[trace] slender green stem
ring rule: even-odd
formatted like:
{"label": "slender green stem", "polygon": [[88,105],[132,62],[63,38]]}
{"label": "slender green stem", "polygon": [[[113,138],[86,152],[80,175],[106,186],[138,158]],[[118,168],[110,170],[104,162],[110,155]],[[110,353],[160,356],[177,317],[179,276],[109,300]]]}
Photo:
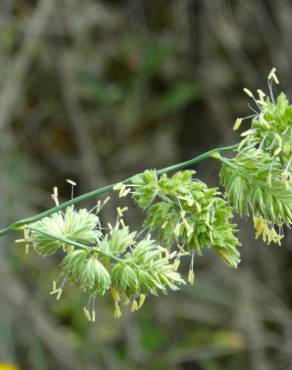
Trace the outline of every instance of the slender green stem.
{"label": "slender green stem", "polygon": [[98,248],[94,247],[90,247],[78,242],[74,241],[71,240],[64,237],[54,235],[32,227],[27,227],[27,229],[36,232],[43,234],[45,236],[54,240],[60,241],[66,244],[68,244],[82,249],[87,250],[90,252],[96,252],[105,257],[111,258],[112,259],[118,262],[124,262],[124,260],[112,254],[104,252]]}
{"label": "slender green stem", "polygon": [[[88,199],[109,191],[113,190],[113,187],[117,184],[111,184],[84,194],[63,203],[50,209],[36,215],[17,221],[4,229],[0,230],[0,237],[13,231],[16,231],[20,229],[25,225],[35,222],[54,213],[71,205],[76,204]],[[215,157],[215,153],[229,152],[234,150],[238,147],[239,143],[233,145],[224,147],[216,148],[206,152],[191,159],[187,161],[183,162],[163,168],[157,171],[158,175],[173,171],[178,170],[195,164],[203,160],[211,157]],[[125,184],[130,183],[133,176],[132,176],[121,182]]]}

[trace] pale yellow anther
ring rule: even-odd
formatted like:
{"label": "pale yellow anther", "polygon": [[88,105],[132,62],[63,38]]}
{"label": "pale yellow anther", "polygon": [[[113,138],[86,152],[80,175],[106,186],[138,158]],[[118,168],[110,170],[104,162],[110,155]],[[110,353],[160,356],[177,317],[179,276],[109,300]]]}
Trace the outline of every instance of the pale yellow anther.
{"label": "pale yellow anther", "polygon": [[123,214],[120,207],[117,207],[117,212],[119,216],[119,217],[123,217]]}
{"label": "pale yellow anther", "polygon": [[247,136],[252,133],[252,130],[250,129],[246,131],[242,133],[241,132],[241,137],[243,137]]}
{"label": "pale yellow anther", "polygon": [[169,222],[167,219],[163,224],[162,223],[161,229],[164,229],[167,225]]}
{"label": "pale yellow anther", "polygon": [[146,295],[144,294],[140,294],[139,299],[138,306],[139,310],[143,305],[146,299]]}
{"label": "pale yellow anther", "polygon": [[66,179],[66,182],[71,185],[74,186],[78,185],[77,184],[77,183],[70,179]]}
{"label": "pale yellow anther", "polygon": [[129,189],[126,189],[122,191],[120,191],[119,196],[120,197],[125,197],[131,192],[131,188],[127,188]]}
{"label": "pale yellow anther", "polygon": [[121,311],[120,306],[119,304],[115,304],[114,314],[114,318],[118,319],[122,316],[122,312]]}
{"label": "pale yellow anther", "polygon": [[177,223],[174,230],[174,234],[177,238],[178,237],[180,233],[180,229],[181,225],[180,223]]}
{"label": "pale yellow anther", "polygon": [[193,270],[189,270],[188,277],[188,281],[189,281],[191,285],[193,285],[195,280],[195,276]]}
{"label": "pale yellow anther", "polygon": [[266,106],[267,104],[267,102],[263,100],[256,100],[256,103],[260,104],[258,105]]}
{"label": "pale yellow anther", "polygon": [[177,258],[173,263],[173,270],[176,271],[177,271],[180,265],[180,258]]}
{"label": "pale yellow anther", "polygon": [[24,243],[27,241],[24,239],[17,239],[13,242],[18,243]]}
{"label": "pale yellow anther", "polygon": [[267,242],[268,246],[271,242],[275,242],[279,245],[281,245],[281,241],[283,237],[283,235],[277,233],[275,229],[271,226],[269,225],[268,221],[264,219],[261,217],[254,216],[253,221],[254,219],[254,225],[256,233],[255,237],[256,239],[260,236],[262,236],[263,242]]}
{"label": "pale yellow anther", "polygon": [[96,321],[96,317],[95,310],[92,310],[91,313],[91,322],[95,322]]}
{"label": "pale yellow anther", "polygon": [[131,312],[135,312],[139,310],[139,307],[137,302],[136,299],[134,299],[131,306]]}
{"label": "pale yellow anther", "polygon": [[91,321],[91,316],[89,310],[85,307],[83,307],[83,311],[86,319],[89,321]]}
{"label": "pale yellow anther", "polygon": [[189,255],[189,252],[184,249],[183,246],[182,246],[179,244],[177,244],[177,248],[180,252],[180,255],[183,256]]}
{"label": "pale yellow anther", "polygon": [[56,290],[57,296],[56,295],[56,300],[60,300],[61,296],[63,292],[64,291],[60,288]]}
{"label": "pale yellow anther", "polygon": [[270,72],[268,76],[268,80],[272,80],[277,84],[279,84],[279,81],[276,75],[276,68],[272,68],[272,70]]}
{"label": "pale yellow anther", "polygon": [[194,201],[191,197],[187,196],[178,196],[178,199],[185,200],[188,206],[191,207],[194,203]]}
{"label": "pale yellow anther", "polygon": [[253,94],[249,89],[245,88],[243,88],[243,90],[249,97],[254,98]]}
{"label": "pale yellow anther", "polygon": [[266,95],[261,89],[258,89],[257,92],[259,96],[260,101],[263,101]]}
{"label": "pale yellow anther", "polygon": [[102,201],[98,200],[96,206],[96,212],[99,213],[101,209],[101,202]]}
{"label": "pale yellow anther", "polygon": [[27,229],[25,229],[23,230],[24,234],[24,238],[25,240],[29,239],[29,230]]}
{"label": "pale yellow anther", "polygon": [[124,207],[124,208],[117,207],[117,212],[120,217],[123,217],[123,213],[127,211],[128,209],[128,207]]}
{"label": "pale yellow anther", "polygon": [[113,186],[113,190],[118,191],[123,190],[121,189],[125,189],[125,185],[121,182],[119,183],[118,183]]}
{"label": "pale yellow anther", "polygon": [[126,225],[123,219],[121,217],[120,222],[121,226],[124,228],[126,228]]}
{"label": "pale yellow anther", "polygon": [[182,220],[183,223],[187,231],[187,235],[188,237],[191,236],[191,235],[193,231],[193,229],[189,224],[186,218],[185,217],[185,213],[186,215],[185,211],[181,211],[180,213]]}
{"label": "pale yellow anther", "polygon": [[59,300],[61,297],[63,291],[62,288],[57,288],[57,284],[56,280],[53,280],[52,285],[52,291],[48,293],[51,295],[56,295],[56,300]]}
{"label": "pale yellow anther", "polygon": [[58,188],[56,187],[54,187],[53,190],[52,198],[57,206],[59,205],[58,194]]}
{"label": "pale yellow anther", "polygon": [[174,251],[170,253],[169,252],[168,250],[164,250],[165,253],[168,259],[174,259],[172,258],[177,257],[178,254],[177,251]]}
{"label": "pale yellow anther", "polygon": [[107,204],[111,198],[108,196],[107,196],[103,202],[102,204],[103,206]]}
{"label": "pale yellow anther", "polygon": [[242,118],[237,118],[235,122],[233,127],[233,131],[234,131],[238,130],[241,125],[242,122]]}
{"label": "pale yellow anther", "polygon": [[116,288],[112,287],[111,290],[111,294],[114,301],[116,303],[120,301],[120,294],[118,290]]}

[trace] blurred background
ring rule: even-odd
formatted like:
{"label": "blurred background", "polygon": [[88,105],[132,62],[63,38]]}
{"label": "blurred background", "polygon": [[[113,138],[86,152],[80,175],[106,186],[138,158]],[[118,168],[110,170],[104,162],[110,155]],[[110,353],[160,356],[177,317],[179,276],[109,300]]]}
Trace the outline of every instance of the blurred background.
{"label": "blurred background", "polygon": [[[58,186],[62,202],[70,197],[70,186],[64,180],[70,178],[78,183],[77,194],[82,193],[127,177],[146,168],[160,168],[192,157],[211,148],[238,142],[240,137],[231,130],[236,117],[250,114],[247,97],[242,92],[242,87],[267,89],[266,77],[272,66],[277,68],[282,87],[291,97],[292,29],[292,2],[287,0],[111,0],[0,0],[0,226],[4,227],[17,219],[35,214],[52,206],[51,193],[53,186]],[[41,258],[33,254],[26,255],[22,246],[13,244],[14,234],[0,239],[0,369],[11,369],[3,363],[14,364],[18,370],[137,370],[292,370],[292,233],[288,234],[282,247],[267,247],[255,240],[250,220],[239,220],[242,262],[235,272],[224,265],[210,252],[196,260],[196,284],[164,297],[149,299],[141,311],[133,315],[125,311],[121,320],[114,320],[110,297],[97,300],[96,324],[90,324],[84,318],[82,308],[86,299],[74,286],[68,286],[60,302],[48,295],[52,282],[59,272],[59,258]],[[195,166],[199,177],[211,186],[218,184],[218,164],[211,160]],[[103,222],[113,221],[118,203],[114,197],[101,214]],[[133,229],[141,225],[143,216],[132,204],[127,220]],[[95,205],[94,199],[81,206]]]}

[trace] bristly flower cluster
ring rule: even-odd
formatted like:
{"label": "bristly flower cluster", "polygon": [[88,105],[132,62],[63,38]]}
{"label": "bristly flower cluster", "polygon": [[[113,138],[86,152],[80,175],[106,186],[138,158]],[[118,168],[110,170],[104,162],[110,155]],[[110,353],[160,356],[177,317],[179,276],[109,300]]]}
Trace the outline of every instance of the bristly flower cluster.
{"label": "bristly flower cluster", "polygon": [[77,212],[73,206],[67,208],[64,214],[59,212],[54,214],[35,223],[29,226],[39,231],[31,231],[32,244],[37,253],[44,255],[48,255],[56,252],[61,247],[65,248],[67,244],[57,239],[53,239],[46,234],[52,234],[56,237],[66,238],[73,241],[88,244],[97,243],[101,236],[101,233],[99,225],[99,218],[85,209],[81,209]]}
{"label": "bristly flower cluster", "polygon": [[[231,160],[217,156],[224,163],[221,172],[221,181],[226,190],[226,196],[230,203],[240,215],[246,215],[252,213],[257,237],[262,236],[263,240],[269,244],[273,242],[280,245],[283,237],[283,226],[291,227],[292,218],[292,108],[287,99],[286,95],[282,93],[275,99],[272,90],[272,81],[279,83],[273,67],[268,79],[270,96],[266,96],[262,91],[258,90],[258,99],[255,98],[251,91],[244,89],[247,94],[252,98],[258,110],[252,119],[251,128],[242,134],[244,138],[239,146],[237,156]],[[242,119],[236,119],[235,130],[240,126]]]}
{"label": "bristly flower cluster", "polygon": [[258,105],[259,111],[252,120],[250,129],[242,133],[243,139],[240,147],[255,147],[259,148],[273,157],[278,159],[283,169],[290,171],[292,170],[292,107],[289,103],[286,95],[282,92],[276,99],[262,95],[260,99],[256,101]]}
{"label": "bristly flower cluster", "polygon": [[157,230],[159,240],[170,249],[174,244],[187,249],[190,253],[195,252],[201,254],[202,249],[212,247],[231,267],[236,267],[240,261],[240,257],[237,247],[240,243],[235,235],[236,231],[236,225],[230,222],[233,216],[232,209],[221,196],[217,188],[209,188],[201,181],[193,179],[194,171],[187,170],[178,172],[170,178],[165,174],[158,177],[156,171],[147,171],[133,178],[132,182],[134,189],[133,197],[137,203],[142,209],[146,210],[147,214],[144,224],[151,233]]}
{"label": "bristly flower cluster", "polygon": [[[131,304],[131,310],[136,311],[142,306],[148,294],[157,295],[161,293],[166,294],[168,290],[177,290],[180,284],[184,283],[179,273],[174,270],[173,260],[177,253],[170,253],[156,242],[148,237],[144,239],[138,239],[135,231],[131,233],[120,216],[115,226],[110,226],[108,232],[102,232],[98,216],[89,212],[85,209],[77,210],[70,206],[64,213],[56,213],[35,223],[28,225],[25,231],[25,238],[21,241],[33,247],[40,255],[49,255],[61,250],[65,253],[61,265],[63,282],[58,288],[56,280],[53,284],[53,288],[50,294],[55,295],[59,299],[66,281],[77,283],[83,291],[90,295],[89,306],[84,308],[84,313],[89,321],[95,321],[94,297],[98,294],[104,295],[111,288],[115,309],[115,317],[121,317],[120,303]],[[123,214],[120,208],[118,214]]]}
{"label": "bristly flower cluster", "polygon": [[[282,237],[282,230],[284,225],[289,226],[292,222],[292,203],[291,180],[286,178],[281,167],[280,161],[259,149],[251,148],[246,147],[240,151],[234,159],[222,159],[224,163],[220,174],[222,183],[226,190],[226,197],[240,215],[253,215],[257,236],[263,235],[264,241],[280,244]],[[279,230],[278,234],[275,230],[275,225]]]}

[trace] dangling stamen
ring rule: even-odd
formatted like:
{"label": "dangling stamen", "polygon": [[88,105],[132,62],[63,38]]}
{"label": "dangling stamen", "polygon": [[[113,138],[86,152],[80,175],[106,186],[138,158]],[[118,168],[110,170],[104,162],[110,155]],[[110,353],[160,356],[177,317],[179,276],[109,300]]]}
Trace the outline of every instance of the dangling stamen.
{"label": "dangling stamen", "polygon": [[194,284],[194,280],[195,278],[193,269],[194,265],[194,259],[195,251],[193,250],[191,254],[191,259],[189,271],[188,278],[188,280],[192,286]]}
{"label": "dangling stamen", "polygon": [[97,202],[95,207],[94,205],[94,207],[90,209],[90,213],[92,213],[95,209],[95,214],[97,215],[103,208],[108,202],[111,198],[109,196],[105,198],[102,202],[99,199]]}
{"label": "dangling stamen", "polygon": [[94,322],[96,321],[95,306],[95,297],[92,297],[92,306],[91,317],[91,321]]}
{"label": "dangling stamen", "polygon": [[249,89],[245,88],[242,90],[255,102],[256,106],[260,109],[260,107],[257,100],[256,99],[253,94]]}
{"label": "dangling stamen", "polygon": [[178,270],[180,263],[181,255],[182,254],[178,253],[176,258],[173,263],[173,270],[176,271]]}
{"label": "dangling stamen", "polygon": [[89,310],[88,311],[87,307],[84,306],[83,309],[84,314],[86,319],[89,321],[91,321],[91,316]]}
{"label": "dangling stamen", "polygon": [[264,101],[264,99],[266,95],[261,89],[259,89],[257,90],[259,97],[260,101]]}
{"label": "dangling stamen", "polygon": [[124,208],[117,207],[117,210],[118,216],[122,218],[123,217],[123,213],[127,211],[128,209],[128,207],[124,207]]}
{"label": "dangling stamen", "polygon": [[71,185],[71,199],[75,198],[74,197],[74,188],[77,184],[77,183],[70,179],[66,179],[66,182]]}
{"label": "dangling stamen", "polygon": [[131,307],[131,312],[135,312],[139,310],[139,306],[137,301],[135,297],[134,296]]}
{"label": "dangling stamen", "polygon": [[245,88],[243,88],[243,90],[249,97],[254,98],[253,94],[249,89]]}
{"label": "dangling stamen", "polygon": [[56,187],[53,188],[52,198],[54,201],[57,207],[58,205],[59,207],[58,192],[58,188]]}
{"label": "dangling stamen", "polygon": [[146,297],[146,295],[144,294],[140,294],[139,297],[138,306],[139,310],[143,305],[145,301]]}
{"label": "dangling stamen", "polygon": [[239,129],[241,125],[242,121],[242,118],[237,118],[235,122],[233,127],[233,131],[235,131]]}
{"label": "dangling stamen", "polygon": [[59,300],[61,297],[63,291],[62,286],[63,287],[66,280],[66,278],[65,278],[61,286],[61,287],[57,288],[57,281],[55,280],[53,280],[52,291],[48,294],[53,295],[57,294],[56,295],[56,300]]}
{"label": "dangling stamen", "polygon": [[277,84],[279,84],[279,81],[277,77],[275,71],[276,73],[276,68],[273,67],[268,76],[268,80],[272,80]]}

